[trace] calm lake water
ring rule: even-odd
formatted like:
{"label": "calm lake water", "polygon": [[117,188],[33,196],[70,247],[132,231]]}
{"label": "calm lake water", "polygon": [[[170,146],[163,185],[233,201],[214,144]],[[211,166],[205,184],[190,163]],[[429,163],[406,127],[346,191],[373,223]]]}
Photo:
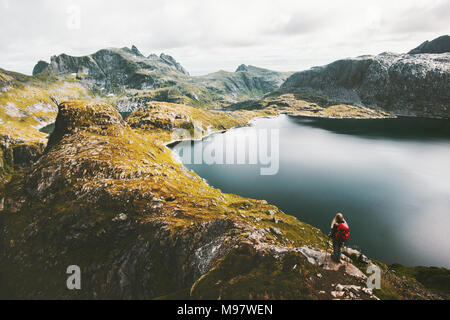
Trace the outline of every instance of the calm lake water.
{"label": "calm lake water", "polygon": [[[331,219],[338,212],[342,212],[350,225],[352,235],[347,245],[357,247],[371,257],[387,263],[398,262],[407,265],[429,265],[450,267],[450,120],[440,120],[404,118],[380,120],[352,120],[295,118],[282,115],[276,118],[256,120],[252,127],[236,128],[221,134],[215,134],[201,141],[189,142],[189,148],[194,148],[200,144],[214,148],[227,155],[226,141],[242,140],[264,130],[275,129],[279,135],[279,144],[271,152],[279,151],[279,169],[276,175],[260,175],[261,165],[247,164],[190,164],[184,161],[186,167],[193,170],[213,186],[225,192],[258,199],[264,199],[301,220],[328,232]],[[182,146],[178,144],[172,147],[179,155],[183,155]],[[256,150],[248,148],[247,162]]]}

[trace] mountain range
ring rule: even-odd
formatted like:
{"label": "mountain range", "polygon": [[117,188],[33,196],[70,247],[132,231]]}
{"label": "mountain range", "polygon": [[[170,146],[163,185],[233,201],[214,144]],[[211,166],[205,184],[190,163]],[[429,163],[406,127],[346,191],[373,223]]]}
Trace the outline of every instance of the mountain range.
{"label": "mountain range", "polygon": [[63,54],[51,57],[50,63],[39,61],[34,68],[33,75],[45,80],[58,78],[62,80],[75,79],[85,84],[88,89],[97,94],[118,97],[119,109],[130,111],[140,104],[152,100],[179,103],[202,107],[219,108],[231,103],[259,97],[278,88],[287,78],[292,73],[284,72],[278,72],[252,66],[240,65],[235,72],[220,71],[203,76],[190,76],[186,69],[172,57],[163,53],[159,56],[152,54],[146,57],[134,46],[130,48],[116,48],[102,49],[91,55],[76,57]]}
{"label": "mountain range", "polygon": [[188,71],[170,55],[165,54],[144,56],[137,47],[103,49],[89,55],[78,57],[62,54],[51,57],[50,62],[40,61],[35,65],[32,77],[0,68],[0,177],[7,180],[17,168],[30,165],[42,151],[46,143],[46,135],[50,132],[57,113],[57,108],[53,102],[75,99],[88,99],[112,104],[120,113],[129,113],[153,101],[172,102],[207,109],[235,110],[240,109],[286,108],[294,110],[297,115],[325,117],[339,117],[371,118],[405,116],[449,118],[450,84],[450,37],[446,35],[423,43],[406,54],[383,53],[376,56],[364,56],[339,60],[327,65],[299,72],[279,72],[242,64],[233,72],[221,71],[201,76],[190,76]]}
{"label": "mountain range", "polygon": [[450,53],[434,54],[403,54],[383,53],[376,56],[365,56],[349,59],[339,60],[328,65],[293,74],[281,87],[281,91],[305,93],[325,98],[330,103],[343,103],[374,108],[380,108],[396,115],[442,118],[449,118],[450,114],[450,71]]}

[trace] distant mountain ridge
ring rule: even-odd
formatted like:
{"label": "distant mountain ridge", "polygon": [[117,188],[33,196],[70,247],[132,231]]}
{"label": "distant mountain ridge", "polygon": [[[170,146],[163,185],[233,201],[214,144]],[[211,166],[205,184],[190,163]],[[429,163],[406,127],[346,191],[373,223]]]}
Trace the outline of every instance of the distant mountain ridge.
{"label": "distant mountain ridge", "polygon": [[[339,60],[324,66],[312,68],[308,70],[295,73],[281,86],[281,91],[296,93],[303,92],[309,95],[314,95],[323,100],[327,100],[331,103],[344,103],[375,108],[380,108],[396,115],[450,118],[450,53],[446,52],[438,54],[423,53],[419,54],[398,54],[385,52],[376,56],[364,56]],[[419,46],[420,50],[415,49],[410,52],[421,52],[430,51],[437,43],[441,43],[449,36],[443,36],[427,44]]]}
{"label": "distant mountain ridge", "polygon": [[408,54],[434,53],[441,53],[450,52],[450,37],[449,35],[445,35],[440,37],[439,37],[431,41],[426,41],[424,42],[416,48],[408,52]]}
{"label": "distant mountain ridge", "polygon": [[65,79],[72,77],[83,82],[96,93],[103,94],[119,94],[121,98],[118,104],[125,111],[134,110],[140,103],[153,100],[182,103],[197,106],[204,106],[216,108],[247,99],[259,97],[278,88],[287,78],[292,73],[273,71],[252,66],[241,65],[234,73],[221,71],[202,76],[191,77],[187,70],[171,56],[163,53],[159,56],[152,54],[145,57],[134,44],[131,48],[113,48],[103,49],[89,55],[78,57],[63,54],[52,57],[50,63],[39,61],[33,69],[33,75],[42,78],[56,77]]}
{"label": "distant mountain ridge", "polygon": [[131,48],[112,48],[102,49],[90,55],[78,57],[63,54],[51,57],[50,63],[46,65],[41,61],[36,65],[33,71],[33,75],[56,75],[75,74],[78,80],[83,80],[92,81],[93,84],[110,92],[116,91],[122,87],[140,89],[159,87],[167,85],[167,80],[172,80],[182,78],[188,75],[184,68],[172,57],[163,53],[159,57],[153,54],[147,57],[143,56],[135,46]]}

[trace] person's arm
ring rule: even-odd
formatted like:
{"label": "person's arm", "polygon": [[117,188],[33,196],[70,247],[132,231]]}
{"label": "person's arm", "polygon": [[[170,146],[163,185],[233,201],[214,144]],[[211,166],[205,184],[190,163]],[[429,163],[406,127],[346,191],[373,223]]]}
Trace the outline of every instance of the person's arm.
{"label": "person's arm", "polygon": [[337,226],[335,223],[332,228],[330,233],[328,235],[329,237],[334,238],[336,232]]}

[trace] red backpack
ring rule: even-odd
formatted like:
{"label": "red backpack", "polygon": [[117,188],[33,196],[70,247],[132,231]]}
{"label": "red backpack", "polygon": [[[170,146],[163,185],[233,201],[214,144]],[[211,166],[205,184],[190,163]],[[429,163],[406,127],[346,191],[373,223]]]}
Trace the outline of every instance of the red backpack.
{"label": "red backpack", "polygon": [[335,235],[335,239],[341,242],[345,242],[348,241],[349,237],[350,230],[349,227],[346,222],[342,222],[344,223],[340,223],[337,225],[337,229]]}

